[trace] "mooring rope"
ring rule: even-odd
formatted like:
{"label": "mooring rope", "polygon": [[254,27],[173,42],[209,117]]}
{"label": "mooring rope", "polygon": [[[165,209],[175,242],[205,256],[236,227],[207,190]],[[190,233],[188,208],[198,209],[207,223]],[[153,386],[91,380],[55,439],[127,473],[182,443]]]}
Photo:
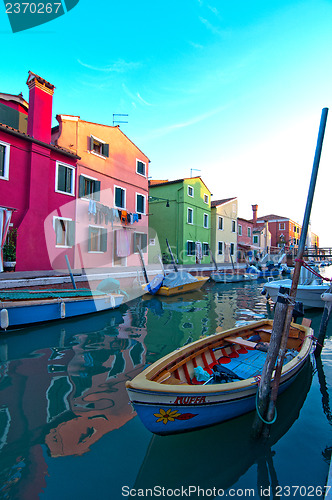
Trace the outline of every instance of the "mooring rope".
{"label": "mooring rope", "polygon": [[304,268],[305,268],[308,270],[317,277],[325,281],[331,282],[332,280],[331,278],[324,277],[321,275],[306,263],[304,260],[296,258],[295,260],[296,262],[300,262]]}

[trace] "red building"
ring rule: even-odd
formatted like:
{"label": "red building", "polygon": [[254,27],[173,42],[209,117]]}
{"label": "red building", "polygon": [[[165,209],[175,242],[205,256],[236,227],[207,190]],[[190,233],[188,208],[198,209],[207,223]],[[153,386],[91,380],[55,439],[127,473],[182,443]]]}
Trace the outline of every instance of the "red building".
{"label": "red building", "polygon": [[[57,146],[51,144],[52,101],[55,86],[30,71],[27,82],[29,89],[29,104],[23,99],[22,95],[13,96],[8,94],[0,94],[0,206],[13,209],[11,223],[13,228],[17,229],[16,258],[16,270],[44,270],[51,269],[51,262],[48,254],[44,226],[44,221],[50,212],[57,210],[62,211],[62,216],[73,217],[72,208],[66,206],[68,195],[66,188],[66,184],[74,182],[78,156],[74,153]],[[55,238],[55,232],[47,236]],[[71,176],[66,175],[70,169]]]}
{"label": "red building", "polygon": [[244,261],[250,259],[252,256],[253,231],[253,222],[242,218],[238,217],[237,221],[238,231],[237,239],[238,257],[238,261]]}

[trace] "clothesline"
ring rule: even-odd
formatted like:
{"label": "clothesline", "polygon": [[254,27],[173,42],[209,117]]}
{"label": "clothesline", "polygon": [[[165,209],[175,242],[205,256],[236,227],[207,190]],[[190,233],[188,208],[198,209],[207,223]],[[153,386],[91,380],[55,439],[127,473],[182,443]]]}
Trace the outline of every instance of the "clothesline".
{"label": "clothesline", "polygon": [[142,215],[138,213],[132,213],[127,211],[109,207],[106,206],[93,200],[89,200],[89,204],[88,211],[90,217],[94,216],[95,223],[101,223],[105,222],[106,226],[110,221],[113,227],[114,222],[121,223],[126,225],[131,224],[140,220]]}

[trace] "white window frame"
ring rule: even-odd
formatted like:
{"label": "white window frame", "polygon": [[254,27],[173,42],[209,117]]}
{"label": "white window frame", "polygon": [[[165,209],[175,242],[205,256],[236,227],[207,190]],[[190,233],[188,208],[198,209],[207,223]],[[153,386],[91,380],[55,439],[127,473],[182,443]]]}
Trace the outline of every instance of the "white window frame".
{"label": "white window frame", "polygon": [[[193,214],[194,216],[193,209],[189,207],[187,209],[187,223],[193,225],[194,221],[193,220]],[[192,219],[190,223],[189,218],[189,211],[190,211],[192,215],[191,214],[191,219]]]}
{"label": "white window frame", "polygon": [[[203,258],[209,255],[209,243],[207,242],[202,242],[202,250]],[[204,245],[208,246],[205,248],[207,248],[207,252],[205,255],[204,250]]]}
{"label": "white window frame", "polygon": [[[96,151],[89,149],[89,152],[94,155],[105,160],[108,157],[106,156],[105,156],[96,152]],[[91,133],[90,138],[92,138],[97,142],[101,144],[107,144],[107,142],[102,140],[101,139],[97,137],[92,134]]]}
{"label": "white window frame", "polygon": [[253,235],[253,244],[254,244],[258,245],[259,243],[259,236],[257,235]]}
{"label": "white window frame", "polygon": [[[143,161],[137,158],[136,159],[136,173],[141,176],[146,178],[146,170],[147,172],[146,166],[146,162]],[[144,174],[143,174],[139,172],[138,171],[138,162],[143,163],[144,165]]]}
{"label": "white window frame", "polygon": [[[219,230],[223,231],[224,229],[224,218],[222,216],[218,216],[218,230]],[[221,221],[221,226],[222,226],[220,229],[220,223]]]}
{"label": "white window frame", "polygon": [[[209,229],[209,214],[205,213],[203,215],[203,228],[208,229]],[[207,225],[205,225],[205,218],[207,221]]]}
{"label": "white window frame", "polygon": [[3,141],[0,141],[0,145],[5,146],[4,167],[4,174],[2,177],[0,174],[0,179],[3,180],[9,180],[9,170],[10,150],[10,144]]}
{"label": "white window frame", "polygon": [[279,230],[285,230],[286,229],[285,224],[285,222],[281,223],[279,223]]}
{"label": "white window frame", "polygon": [[[74,166],[65,163],[60,161],[56,161],[56,165],[55,186],[55,192],[69,196],[75,197],[75,176],[76,170]],[[58,172],[59,166],[63,166],[72,170],[71,186],[71,190],[70,192],[66,192],[62,191],[57,188],[58,184]]]}
{"label": "white window frame", "polygon": [[238,224],[238,235],[241,236],[242,236],[242,225]]}
{"label": "white window frame", "polygon": [[247,227],[247,237],[251,238],[252,234],[251,229],[251,227]]}
{"label": "white window frame", "polygon": [[[188,196],[192,197],[193,199],[194,195],[194,187],[190,185],[188,185],[187,188],[187,192]],[[192,190],[192,194],[189,193],[190,188]]]}
{"label": "white window frame", "polygon": [[[147,214],[146,213],[146,196],[143,194],[136,192],[136,196],[135,200],[136,206],[135,204],[136,212],[143,215]],[[142,196],[144,199],[144,211],[142,212],[138,211],[138,207],[137,198],[138,196]]]}
{"label": "white window frame", "polygon": [[[114,185],[114,207],[120,210],[126,210],[127,197],[126,194],[126,188],[121,187],[123,186]],[[116,198],[115,194],[116,188],[122,189],[124,192],[124,207],[120,207],[116,205]]]}
{"label": "white window frame", "polygon": [[[149,244],[148,234],[143,231],[135,231],[133,235],[133,238],[137,237],[134,235],[145,235],[146,237],[146,247],[142,248],[141,247],[142,253],[148,253],[148,247],[150,243]],[[134,254],[139,254],[139,253],[138,249],[137,252],[134,246],[133,252],[134,250]],[[135,238],[134,240],[134,245],[135,243]]]}
{"label": "white window frame", "polygon": [[[90,180],[95,181],[99,181],[99,179],[85,174],[79,174],[83,177]],[[79,199],[83,200],[90,201],[90,199],[95,199],[92,197],[93,198],[87,197],[83,197]]]}
{"label": "white window frame", "polygon": [[236,233],[236,220],[232,220],[232,227],[231,231],[232,233]]}
{"label": "white window frame", "polygon": [[230,244],[230,256],[232,256],[232,258],[235,254],[235,244],[236,243],[232,242]]}
{"label": "white window frame", "polygon": [[204,192],[203,197],[204,203],[209,204],[209,195],[205,193]]}
{"label": "white window frame", "polygon": [[[187,240],[186,251],[187,249],[187,255],[188,257],[192,257],[196,255],[195,242],[192,240]],[[189,254],[188,251],[188,244],[189,242],[194,244],[194,248],[193,253]]]}
{"label": "white window frame", "polygon": [[[57,220],[61,220],[69,222],[73,222],[73,219],[60,216],[53,216],[53,226],[55,233],[55,237],[57,236],[56,233],[56,225],[55,221]],[[56,240],[55,242],[55,247],[58,248],[72,248],[72,246],[67,244],[68,245],[61,245],[56,243]],[[68,240],[69,233],[67,227],[66,228],[65,239]]]}
{"label": "white window frame", "polygon": [[[105,228],[102,226],[95,225],[89,224],[88,228],[90,231],[90,228],[102,230],[99,233],[99,245],[101,248],[101,233]],[[88,253],[91,254],[104,254],[107,253],[101,250],[88,250]]]}
{"label": "white window frame", "polygon": [[[222,241],[218,241],[218,255],[223,255],[224,253],[224,242]],[[221,247],[221,251],[220,253],[220,249]]]}

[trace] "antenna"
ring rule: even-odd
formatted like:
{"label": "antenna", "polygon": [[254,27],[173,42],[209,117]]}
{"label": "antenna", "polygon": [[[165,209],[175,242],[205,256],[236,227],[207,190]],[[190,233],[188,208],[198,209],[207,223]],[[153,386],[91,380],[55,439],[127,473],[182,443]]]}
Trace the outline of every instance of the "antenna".
{"label": "antenna", "polygon": [[190,177],[192,177],[192,172],[195,171],[202,171],[198,169],[195,169],[191,168],[190,171]]}
{"label": "antenna", "polygon": [[117,116],[124,116],[128,117],[130,115],[126,114],[114,114],[113,112],[113,127],[115,123],[128,123],[128,121],[123,121],[115,120],[114,117]]}

